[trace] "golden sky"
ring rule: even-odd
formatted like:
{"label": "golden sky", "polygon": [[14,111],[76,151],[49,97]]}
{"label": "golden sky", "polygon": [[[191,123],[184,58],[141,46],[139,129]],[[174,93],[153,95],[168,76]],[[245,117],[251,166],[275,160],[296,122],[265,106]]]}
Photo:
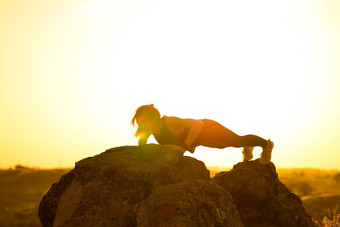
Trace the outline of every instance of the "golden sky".
{"label": "golden sky", "polygon": [[[24,0],[0,0],[0,167],[9,167],[18,163],[29,166],[42,167],[69,167],[79,160],[102,152],[111,147],[137,144],[130,121],[136,108],[144,104],[154,103],[163,115],[191,118],[210,118],[218,121],[238,134],[256,134],[266,139],[271,138],[275,144],[272,161],[279,167],[291,167],[340,168],[340,2],[336,0],[284,0],[280,1],[262,0],[224,1],[126,0]],[[209,166],[230,166],[242,160],[241,149],[227,148],[222,150],[199,147],[193,156],[203,161]],[[255,151],[255,158],[262,152],[258,147]]]}

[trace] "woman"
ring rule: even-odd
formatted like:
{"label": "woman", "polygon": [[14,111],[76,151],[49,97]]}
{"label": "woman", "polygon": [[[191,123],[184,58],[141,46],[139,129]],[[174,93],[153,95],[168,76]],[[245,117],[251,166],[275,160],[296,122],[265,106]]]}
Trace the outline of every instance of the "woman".
{"label": "woman", "polygon": [[141,106],[137,109],[131,122],[133,125],[138,124],[138,128],[135,134],[136,137],[139,137],[138,144],[142,145],[146,144],[151,133],[159,144],[170,144],[180,146],[193,153],[197,146],[204,146],[214,148],[239,147],[243,147],[243,161],[247,161],[253,159],[253,150],[254,146],[261,146],[263,149],[260,160],[260,164],[266,164],[270,162],[271,158],[271,153],[274,145],[272,141],[264,139],[255,135],[250,135],[240,136],[225,127],[217,122],[209,119],[203,119],[199,120],[193,119],[185,119],[174,117],[161,116],[158,110],[157,110],[153,104]]}

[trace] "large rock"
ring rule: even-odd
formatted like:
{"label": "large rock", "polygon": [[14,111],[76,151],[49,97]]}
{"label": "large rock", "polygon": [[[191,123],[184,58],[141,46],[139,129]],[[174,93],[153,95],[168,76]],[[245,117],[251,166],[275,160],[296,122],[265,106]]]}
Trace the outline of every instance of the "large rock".
{"label": "large rock", "polygon": [[261,165],[258,160],[236,164],[231,171],[219,173],[211,180],[208,171],[203,162],[190,157],[183,156],[184,150],[177,146],[149,144],[144,146],[129,146],[114,148],[106,151],[99,155],[82,160],[76,163],[75,168],[61,178],[58,183],[53,184],[40,203],[39,216],[43,226],[148,226],[203,226],[259,226],[264,227],[275,226],[316,226],[311,218],[305,211],[299,197],[292,193],[279,181],[274,164]]}
{"label": "large rock", "polygon": [[316,226],[309,215],[306,212],[299,197],[292,193],[279,181],[274,164],[270,163],[266,165],[261,165],[258,160],[240,163],[236,164],[231,171],[219,173],[213,179],[216,183],[231,193],[233,199],[241,216],[244,226],[251,227],[256,226],[260,227],[273,226],[288,226],[292,227],[311,226]]}
{"label": "large rock", "polygon": [[166,226],[170,227],[175,226],[197,226],[208,227],[243,226],[238,212],[233,203],[230,193],[226,191],[211,181],[201,180],[194,180],[167,186],[158,190],[145,200],[141,202],[137,209],[137,225],[146,227],[153,226]]}
{"label": "large rock", "polygon": [[193,158],[183,156],[184,150],[176,146],[164,146],[151,144],[139,147],[129,146],[110,149],[99,155],[82,160],[76,163],[75,168],[61,178],[59,182],[53,185],[43,198],[39,208],[39,216],[43,226],[157,226],[164,221],[164,225],[191,226],[228,226],[243,226],[236,208],[232,202],[230,194],[210,180],[209,172],[203,163]]}

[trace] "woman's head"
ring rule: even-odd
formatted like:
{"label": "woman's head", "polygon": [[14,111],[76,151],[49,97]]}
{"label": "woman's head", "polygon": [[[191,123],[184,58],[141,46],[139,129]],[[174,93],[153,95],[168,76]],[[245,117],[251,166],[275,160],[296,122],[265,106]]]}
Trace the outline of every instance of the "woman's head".
{"label": "woman's head", "polygon": [[155,108],[153,104],[149,104],[151,105],[144,105],[139,107],[136,111],[134,116],[131,121],[132,125],[138,124],[138,128],[135,134],[136,138],[140,136],[144,133],[151,134],[159,124],[161,115],[160,115],[159,111]]}

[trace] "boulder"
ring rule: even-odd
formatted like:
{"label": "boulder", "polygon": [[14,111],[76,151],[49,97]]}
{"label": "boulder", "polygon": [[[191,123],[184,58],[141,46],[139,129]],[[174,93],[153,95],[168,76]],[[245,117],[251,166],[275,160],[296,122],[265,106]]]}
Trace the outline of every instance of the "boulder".
{"label": "boulder", "polygon": [[257,160],[239,163],[235,165],[231,171],[216,174],[213,180],[227,191],[231,193],[234,202],[241,216],[244,226],[250,227],[283,226],[297,227],[306,226],[316,226],[311,217],[306,212],[299,197],[291,192],[278,178],[275,166],[271,163],[264,165],[260,164],[258,158]]}
{"label": "boulder", "polygon": [[75,168],[61,178],[59,182],[52,185],[51,189],[42,198],[39,209],[39,217],[43,226],[152,226],[153,222],[157,227],[160,220],[169,226],[173,223],[191,227],[193,222],[199,226],[214,226],[222,226],[226,223],[231,226],[243,226],[238,213],[229,193],[211,181],[208,171],[203,162],[190,157],[183,156],[184,150],[177,146],[149,144],[142,146],[128,146],[113,148],[93,157],[83,159],[75,164]]}
{"label": "boulder", "polygon": [[142,146],[128,146],[113,148],[93,157],[86,158],[76,163],[75,168],[60,178],[58,183],[53,184],[51,188],[43,197],[39,209],[39,217],[43,226],[146,226],[248,226],[259,226],[263,227],[276,226],[316,226],[310,216],[306,213],[299,197],[289,191],[279,180],[273,163],[262,165],[258,160],[245,162],[236,164],[231,171],[219,173],[212,180],[204,163],[191,157],[183,156],[184,149],[177,146],[149,144]]}
{"label": "boulder", "polygon": [[243,226],[238,212],[232,200],[230,193],[226,191],[212,181],[200,180],[194,180],[181,183],[169,185],[154,192],[145,200],[140,203],[137,208],[137,225],[145,227],[154,226],[161,226],[165,227],[180,226],[222,227],[227,226]]}

